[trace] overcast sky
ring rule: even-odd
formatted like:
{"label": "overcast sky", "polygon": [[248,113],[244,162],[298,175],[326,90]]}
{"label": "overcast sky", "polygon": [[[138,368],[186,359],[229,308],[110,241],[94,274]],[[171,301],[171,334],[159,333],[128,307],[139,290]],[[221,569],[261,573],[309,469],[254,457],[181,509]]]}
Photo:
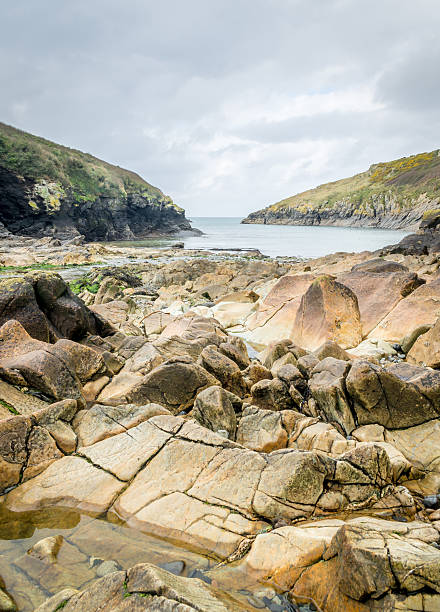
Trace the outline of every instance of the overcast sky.
{"label": "overcast sky", "polygon": [[2,1],[0,9],[0,120],[57,142],[86,151],[115,164],[135,170],[185,208],[189,216],[243,216],[299,191],[367,169],[370,164],[440,147],[440,0],[16,0],[12,2]]}

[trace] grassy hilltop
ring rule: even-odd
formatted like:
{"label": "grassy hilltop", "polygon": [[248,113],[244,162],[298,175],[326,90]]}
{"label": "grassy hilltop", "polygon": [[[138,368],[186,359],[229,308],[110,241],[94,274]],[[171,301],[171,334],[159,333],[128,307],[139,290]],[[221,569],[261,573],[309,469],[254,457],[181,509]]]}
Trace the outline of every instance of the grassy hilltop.
{"label": "grassy hilltop", "polygon": [[159,189],[151,185],[137,174],[101,160],[89,154],[63,146],[4,124],[0,124],[0,222],[12,233],[30,235],[58,235],[66,237],[80,233],[90,240],[109,240],[130,239],[156,234],[167,234],[192,229],[183,210]]}
{"label": "grassy hilltop", "polygon": [[25,132],[0,122],[0,165],[21,176],[38,181],[42,179],[59,184],[62,189],[71,189],[78,198],[91,200],[99,196],[115,197],[121,194],[138,193],[147,196],[164,197],[161,191],[144,180],[137,174],[106,162],[86,153],[60,145],[40,137]]}
{"label": "grassy hilltop", "polygon": [[419,221],[431,206],[435,209],[440,208],[440,161],[439,150],[372,165],[369,170],[348,178],[325,184],[282,200],[262,210],[250,214],[244,223],[289,223],[298,224],[302,221],[309,221],[313,224],[349,225],[350,217],[354,225],[375,225],[392,226],[393,220],[401,227],[414,225],[417,217]]}

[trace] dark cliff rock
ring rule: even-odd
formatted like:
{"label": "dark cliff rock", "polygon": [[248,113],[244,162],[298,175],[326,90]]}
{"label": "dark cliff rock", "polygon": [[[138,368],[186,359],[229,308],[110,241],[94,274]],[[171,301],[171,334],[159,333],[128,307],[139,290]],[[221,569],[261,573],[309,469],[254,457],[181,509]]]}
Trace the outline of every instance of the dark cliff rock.
{"label": "dark cliff rock", "polygon": [[92,156],[45,140],[0,123],[0,229],[2,234],[8,231],[14,234],[33,236],[47,235],[68,238],[82,233],[87,240],[123,240],[141,238],[151,235],[172,234],[184,231],[193,231],[184,211],[173,203],[171,199],[136,174],[100,160]]}
{"label": "dark cliff rock", "polygon": [[421,223],[418,231],[403,238],[399,243],[385,247],[379,251],[380,255],[394,254],[415,255],[423,255],[440,252],[440,211],[432,211],[431,213],[427,213]]}

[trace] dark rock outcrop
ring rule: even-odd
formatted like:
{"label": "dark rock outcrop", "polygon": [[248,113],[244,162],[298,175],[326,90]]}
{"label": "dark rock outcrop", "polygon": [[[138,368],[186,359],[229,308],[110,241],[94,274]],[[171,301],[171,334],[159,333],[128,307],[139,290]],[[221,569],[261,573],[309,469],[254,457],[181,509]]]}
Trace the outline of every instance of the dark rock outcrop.
{"label": "dark rock outcrop", "polygon": [[183,209],[175,205],[169,197],[134,173],[102,161],[88,154],[61,146],[0,123],[0,235],[6,231],[27,236],[55,236],[64,240],[80,234],[89,240],[126,240],[144,237],[153,234],[171,234],[192,229]]}

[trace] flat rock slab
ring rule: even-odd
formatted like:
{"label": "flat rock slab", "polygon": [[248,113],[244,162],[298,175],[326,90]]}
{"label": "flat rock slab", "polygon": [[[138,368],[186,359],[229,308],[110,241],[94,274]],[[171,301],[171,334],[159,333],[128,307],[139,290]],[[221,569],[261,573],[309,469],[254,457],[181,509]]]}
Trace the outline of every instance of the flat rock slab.
{"label": "flat rock slab", "polygon": [[125,483],[118,480],[110,474],[92,465],[82,458],[71,456],[66,456],[50,465],[44,472],[13,490],[6,496],[6,504],[9,509],[18,512],[56,506],[75,509],[98,514],[105,512],[120,491],[125,487]]}

